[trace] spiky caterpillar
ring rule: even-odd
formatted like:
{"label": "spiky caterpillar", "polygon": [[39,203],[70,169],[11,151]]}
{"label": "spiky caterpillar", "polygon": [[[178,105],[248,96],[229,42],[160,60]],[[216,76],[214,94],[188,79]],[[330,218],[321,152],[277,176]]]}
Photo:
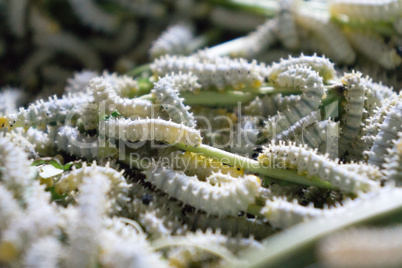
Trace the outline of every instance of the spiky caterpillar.
{"label": "spiky caterpillar", "polygon": [[343,164],[342,166],[350,171],[354,172],[358,174],[362,174],[369,178],[370,179],[379,181],[383,176],[383,175],[378,167],[374,165],[370,165],[363,162],[358,163],[352,162],[353,163]]}
{"label": "spiky caterpillar", "polygon": [[110,190],[108,194],[108,197],[111,203],[111,213],[115,213],[120,211],[125,205],[127,201],[127,196],[129,187],[123,175],[124,170],[119,172],[111,168],[110,167],[108,162],[105,167],[97,166],[95,162],[90,166],[87,166],[86,162],[84,162],[82,168],[76,169],[74,166],[72,171],[66,174],[63,174],[60,179],[56,182],[55,187],[55,191],[60,194],[64,194],[76,190],[80,188],[84,178],[89,177],[100,174],[106,177],[110,183]]}
{"label": "spiky caterpillar", "polygon": [[322,209],[314,208],[313,203],[306,207],[299,205],[296,200],[290,202],[285,199],[276,196],[273,200],[267,200],[265,206],[262,208],[261,213],[268,221],[273,228],[287,228],[298,223],[303,222],[309,220],[313,218],[324,216],[326,211]]}
{"label": "spiky caterpillar", "polygon": [[270,118],[265,122],[265,126],[263,130],[264,135],[271,138],[289,128],[300,119],[308,115],[312,111],[317,109],[321,101],[321,99],[324,93],[323,80],[317,72],[308,67],[303,66],[299,67],[291,67],[287,70],[279,75],[275,82],[279,87],[287,87],[300,89],[302,92],[300,102],[293,106],[288,108],[284,111],[277,114],[277,115]]}
{"label": "spiky caterpillar", "polygon": [[57,238],[52,236],[48,236],[41,238],[34,242],[27,250],[24,257],[23,263],[25,267],[57,267],[61,257],[62,253],[62,248],[61,244]]}
{"label": "spiky caterpillar", "polygon": [[239,177],[244,175],[244,170],[222,164],[221,162],[215,159],[205,157],[205,156],[186,151],[185,153],[179,152],[175,152],[170,154],[169,156],[172,168],[177,169],[183,171],[187,175],[192,176],[196,175],[199,179],[203,181],[214,172],[220,172],[224,174],[229,174],[234,177]]}
{"label": "spiky caterpillar", "polygon": [[23,100],[25,96],[23,91],[21,89],[8,87],[5,87],[0,89],[0,116],[3,116],[7,114],[16,113],[18,110],[18,106],[21,105]]}
{"label": "spiky caterpillar", "polygon": [[343,112],[341,116],[341,122],[342,134],[339,140],[339,153],[341,157],[345,155],[350,149],[352,144],[354,144],[358,138],[358,135],[361,129],[362,119],[363,119],[364,105],[365,94],[366,88],[362,82],[361,84],[361,73],[354,73],[354,72],[345,75],[342,79],[342,81],[345,86],[345,93],[344,91],[345,100],[342,104],[343,108]]}
{"label": "spiky caterpillar", "polygon": [[296,25],[294,20],[293,9],[295,9],[295,4],[294,6],[295,1],[291,0],[282,0],[279,2],[280,8],[278,19],[278,30],[277,34],[279,39],[286,48],[291,49],[295,49],[299,47],[299,40]]}
{"label": "spiky caterpillar", "polygon": [[265,223],[264,223],[259,219],[250,219],[245,216],[225,217],[209,216],[203,213],[193,213],[186,215],[185,222],[191,230],[195,230],[200,229],[204,231],[210,229],[214,231],[219,230],[224,234],[235,236],[240,235],[244,237],[248,237],[252,235],[256,239],[262,239],[273,233],[272,227]]}
{"label": "spiky caterpillar", "polygon": [[[279,134],[274,137],[274,140],[287,140],[291,139],[296,136],[300,135],[301,133],[306,134],[304,131],[308,126],[312,125],[312,124],[321,120],[321,115],[320,111],[317,110],[312,112],[306,116],[302,118],[296,122],[288,129]],[[315,148],[317,147],[312,147]]]}
{"label": "spiky caterpillar", "polygon": [[26,132],[21,128],[17,128],[6,134],[6,135],[15,145],[24,149],[24,151],[28,153],[30,159],[40,156],[47,156],[55,154],[55,148],[52,140],[47,133],[41,130],[33,128],[29,128]]}
{"label": "spiky caterpillar", "polygon": [[350,171],[337,163],[339,162],[331,160],[325,155],[316,154],[316,150],[307,149],[305,146],[297,146],[293,143],[286,145],[280,141],[278,145],[272,144],[265,148],[258,158],[258,160],[261,164],[279,168],[285,168],[297,170],[298,174],[305,175],[308,177],[318,177],[323,180],[330,182],[333,186],[338,188],[342,191],[347,192],[357,193],[361,191],[365,192],[374,190],[379,187],[378,183],[370,180],[364,176]]}
{"label": "spiky caterpillar", "polygon": [[31,161],[29,161],[27,155],[22,148],[16,146],[7,138],[0,134],[0,165],[2,168],[0,181],[9,191],[13,192],[14,196],[19,197],[23,194],[25,188],[29,186],[32,173],[30,170]]}
{"label": "spiky caterpillar", "polygon": [[67,84],[65,88],[65,92],[70,93],[85,93],[91,79],[98,76],[98,73],[94,71],[84,70],[83,71],[74,73],[73,77],[67,79]]}
{"label": "spiky caterpillar", "polygon": [[300,95],[296,95],[282,96],[282,94],[276,94],[274,95],[266,95],[261,98],[258,96],[246,106],[244,108],[245,113],[249,115],[260,115],[265,117],[275,115],[279,111],[284,111],[287,107],[295,105],[301,99]]}
{"label": "spiky caterpillar", "polygon": [[254,153],[254,150],[256,147],[259,131],[257,126],[258,124],[258,119],[251,117],[244,117],[242,123],[238,127],[237,131],[234,135],[233,141],[230,146],[230,150],[234,153],[251,158]]}
{"label": "spiky caterpillar", "polygon": [[356,0],[330,0],[329,10],[332,16],[345,15],[349,17],[349,20],[374,21],[389,21],[399,17],[402,12],[402,4],[400,0],[382,0],[378,1]]}
{"label": "spiky caterpillar", "polygon": [[205,211],[207,214],[220,216],[236,215],[241,211],[245,211],[250,204],[254,203],[260,186],[260,181],[258,177],[249,175],[230,183],[226,183],[220,186],[213,186],[206,182],[199,181],[196,176],[190,177],[181,172],[175,171],[154,165],[153,168],[150,168],[145,171],[146,179],[158,188],[165,192],[169,195],[181,201],[185,204],[191,205],[197,209]]}
{"label": "spiky caterpillar", "polygon": [[335,233],[323,239],[319,244],[318,249],[318,255],[321,263],[327,267],[398,267],[402,265],[402,259],[399,253],[402,249],[401,235],[402,231],[402,227],[398,224],[397,226],[381,228],[365,227],[356,229],[350,229]]}
{"label": "spiky caterpillar", "polygon": [[181,124],[178,124],[173,122],[160,119],[140,119],[136,120],[111,118],[102,123],[99,132],[108,136],[130,141],[140,141],[153,140],[165,142],[170,144],[175,143],[181,143],[193,146],[199,145],[202,139],[199,131]]}
{"label": "spiky caterpillar", "polygon": [[197,57],[182,57],[166,55],[157,59],[151,64],[151,68],[155,75],[159,76],[163,76],[172,72],[177,73],[191,73],[198,77],[198,81],[202,88],[206,88],[214,86],[219,89],[223,89],[227,86],[232,86],[236,88],[250,87],[257,88],[262,84],[266,75],[266,68],[263,63],[259,64],[255,61],[249,63],[244,59],[239,58],[235,59],[223,58],[218,57],[211,62]]}
{"label": "spiky caterpillar", "polygon": [[165,31],[161,34],[157,40],[155,40],[150,49],[150,54],[151,58],[155,58],[167,54],[173,55],[178,54],[185,55],[191,52],[190,42],[194,37],[193,33],[193,29],[187,25],[181,24],[177,24],[171,26]]}
{"label": "spiky caterpillar", "polygon": [[386,69],[392,69],[396,67],[402,63],[402,58],[398,55],[396,50],[385,43],[384,39],[379,35],[372,33],[367,33],[355,31],[348,31],[348,38],[355,49],[371,60],[377,63]]}
{"label": "spiky caterpillar", "polygon": [[115,73],[109,73],[105,71],[102,75],[104,79],[106,79],[113,87],[116,92],[117,95],[124,98],[124,97],[128,97],[129,98],[134,96],[137,95],[137,94],[139,90],[139,86],[138,81],[134,80],[132,77],[125,75],[119,75]]}
{"label": "spiky caterpillar", "polygon": [[398,133],[402,131],[402,103],[397,103],[387,115],[383,122],[380,126],[380,130],[378,134],[374,139],[374,142],[370,152],[365,151],[369,158],[367,163],[376,165],[380,167],[385,162],[384,156],[386,153],[388,148],[391,148],[392,144],[392,140],[396,140],[398,137]]}
{"label": "spiky caterpillar", "polygon": [[0,184],[0,230],[5,230],[5,229],[9,224],[11,222],[13,218],[17,217],[21,213],[21,209],[17,201],[13,196],[13,193],[6,188],[4,184]]}
{"label": "spiky caterpillar", "polygon": [[397,186],[400,186],[402,183],[402,134],[400,131],[398,134],[398,139],[397,139],[393,141],[393,145],[392,147],[388,149],[388,153],[385,157],[385,162],[383,165],[384,169],[383,171],[385,174],[388,180],[393,181],[394,181]]}
{"label": "spiky caterpillar", "polygon": [[108,33],[113,32],[118,28],[118,18],[106,12],[96,5],[93,0],[83,0],[85,1],[77,0],[69,0],[69,2],[77,16],[81,21],[94,29],[94,30],[108,32]]}
{"label": "spiky caterpillar", "polygon": [[69,94],[59,99],[55,96],[53,99],[49,97],[49,101],[45,102],[42,99],[34,104],[29,105],[27,109],[21,108],[18,113],[6,115],[7,116],[0,117],[0,128],[7,128],[23,127],[27,128],[32,127],[44,127],[47,125],[58,125],[72,122],[65,122],[65,120],[70,120],[77,116],[83,105],[91,100],[90,96],[82,94],[73,95]]}
{"label": "spiky caterpillar", "polygon": [[191,127],[195,127],[196,123],[193,114],[187,110],[191,109],[183,104],[183,99],[180,98],[179,95],[180,87],[189,88],[189,91],[194,91],[195,89],[200,87],[197,82],[197,78],[189,74],[180,74],[176,75],[172,74],[172,76],[167,75],[161,78],[155,85],[151,93],[156,97],[156,103],[161,105],[163,108],[169,115],[173,122],[182,123],[187,126]]}
{"label": "spiky caterpillar", "polygon": [[290,56],[288,59],[281,59],[280,62],[272,64],[269,69],[268,79],[271,81],[275,81],[281,73],[285,72],[289,67],[294,66],[307,66],[311,67],[314,71],[318,72],[321,77],[322,77],[324,81],[327,81],[335,78],[336,71],[335,73],[334,65],[329,59],[324,57],[325,56],[320,57],[315,54],[312,56],[306,56],[302,53],[300,57],[294,58]]}
{"label": "spiky caterpillar", "polygon": [[122,116],[130,118],[148,118],[146,117],[153,118],[159,115],[158,110],[154,107],[152,102],[148,100],[144,100],[136,98],[133,99],[123,98],[117,95],[117,93],[115,89],[109,81],[110,79],[102,77],[95,77],[90,81],[89,88],[93,93],[95,102],[99,107],[100,112],[104,112],[107,116],[108,115],[116,111],[118,111]]}
{"label": "spiky caterpillar", "polygon": [[313,13],[309,10],[298,10],[295,17],[297,24],[306,29],[312,32],[314,36],[318,39],[318,44],[325,55],[337,62],[341,63],[350,64],[355,61],[356,55],[352,47],[350,46],[346,37],[340,28],[340,27],[330,20],[330,17],[325,14],[314,12]]}
{"label": "spiky caterpillar", "polygon": [[98,249],[100,242],[100,231],[102,227],[102,218],[106,215],[109,199],[106,194],[111,190],[111,182],[107,175],[102,173],[92,172],[91,174],[85,175],[81,178],[82,182],[78,198],[78,218],[75,222],[71,223],[73,226],[72,231],[69,235],[69,247],[67,248],[66,267],[85,267],[92,266],[96,261],[98,257]]}
{"label": "spiky caterpillar", "polygon": [[91,136],[80,133],[77,128],[75,128],[68,126],[63,126],[56,130],[55,137],[54,137],[56,146],[59,150],[64,151],[72,155],[76,156],[90,160],[103,158],[114,157],[118,153],[116,148],[111,145],[108,141],[104,140],[102,141],[100,137],[96,136]]}

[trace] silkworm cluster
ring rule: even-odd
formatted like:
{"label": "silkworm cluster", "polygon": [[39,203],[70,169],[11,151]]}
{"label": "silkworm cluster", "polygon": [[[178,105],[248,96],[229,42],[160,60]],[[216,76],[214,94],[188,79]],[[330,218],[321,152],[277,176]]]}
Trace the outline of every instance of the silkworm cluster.
{"label": "silkworm cluster", "polygon": [[[401,58],[401,0],[368,1],[334,0],[328,2],[283,0],[279,1],[126,1],[61,0],[57,1],[0,0],[0,26],[0,103],[0,267],[221,267],[294,266],[293,260],[306,260],[300,266],[334,266],[353,265],[401,266],[400,245],[391,240],[402,235],[401,227],[380,230],[358,229],[321,239],[334,231],[375,220],[398,222],[402,204],[402,105],[400,72]],[[308,261],[296,252],[302,248],[310,251]]]}

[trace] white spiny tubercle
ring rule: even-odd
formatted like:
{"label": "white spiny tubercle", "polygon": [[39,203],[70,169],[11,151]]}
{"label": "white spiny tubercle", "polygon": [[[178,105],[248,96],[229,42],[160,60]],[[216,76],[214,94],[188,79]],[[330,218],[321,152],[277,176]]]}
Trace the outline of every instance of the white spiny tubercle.
{"label": "white spiny tubercle", "polygon": [[60,194],[76,190],[81,188],[80,184],[84,183],[84,178],[91,177],[101,174],[101,175],[106,177],[110,183],[110,190],[108,193],[108,197],[111,207],[111,213],[116,213],[120,211],[127,201],[128,188],[129,186],[126,181],[123,175],[122,175],[124,171],[119,172],[109,167],[109,162],[105,167],[97,166],[95,162],[89,167],[84,161],[82,168],[76,169],[75,168],[70,172],[62,175],[60,179],[55,186],[55,191]]}
{"label": "white spiny tubercle", "polygon": [[341,122],[342,134],[339,140],[339,153],[341,157],[345,155],[356,142],[359,137],[359,135],[361,128],[364,109],[365,94],[366,88],[361,81],[361,73],[353,73],[344,74],[342,81],[345,86],[345,93],[344,91],[345,100],[346,101],[342,102],[344,112],[341,116]]}
{"label": "white spiny tubercle", "polygon": [[61,243],[59,242],[57,238],[51,236],[47,236],[39,239],[30,246],[25,254],[23,263],[25,267],[39,268],[42,267],[57,267],[59,263],[60,255],[62,255],[61,249],[62,249]]}
{"label": "white spiny tubercle", "polygon": [[288,70],[280,74],[275,81],[276,86],[300,89],[302,92],[300,102],[291,107],[289,106],[285,111],[281,112],[274,116],[269,118],[265,123],[266,124],[263,132],[269,139],[289,128],[299,120],[318,108],[324,93],[323,79],[319,75],[317,72],[306,66],[290,66]]}
{"label": "white spiny tubercle", "polygon": [[324,216],[326,212],[326,210],[315,208],[312,205],[306,206],[299,205],[296,200],[290,202],[280,197],[274,197],[273,200],[267,200],[265,206],[262,208],[261,213],[268,221],[272,227],[284,229],[301,222],[307,221],[313,218]]}
{"label": "white spiny tubercle", "polygon": [[268,79],[271,81],[275,81],[279,75],[287,70],[291,66],[295,67],[296,66],[303,66],[303,65],[311,67],[314,71],[318,72],[325,82],[326,81],[331,80],[335,78],[335,72],[334,65],[329,59],[324,57],[325,56],[320,57],[315,54],[312,56],[306,56],[302,53],[300,57],[294,58],[290,56],[288,59],[281,59],[280,62],[272,64],[269,69]]}
{"label": "white spiny tubercle", "polygon": [[256,88],[262,84],[266,76],[267,69],[264,63],[258,64],[255,60],[249,63],[244,59],[240,58],[233,59],[218,57],[212,59],[208,59],[201,57],[194,56],[190,57],[182,57],[166,55],[157,59],[151,64],[151,68],[154,73],[159,76],[163,76],[172,72],[177,73],[191,73],[198,77],[198,81],[202,88],[215,86],[219,89],[223,89],[227,86],[232,86],[235,88],[251,87]]}
{"label": "white spiny tubercle", "polygon": [[337,161],[330,160],[326,155],[317,154],[316,150],[311,150],[301,146],[297,146],[293,143],[286,145],[280,141],[278,145],[274,143],[265,148],[258,158],[258,160],[261,164],[283,169],[284,168],[295,170],[301,175],[305,175],[308,177],[317,177],[322,180],[330,182],[333,186],[338,188],[342,191],[347,192],[358,193],[362,191],[366,192],[375,190],[379,188],[379,184],[369,179],[363,175],[352,172],[338,164]]}
{"label": "white spiny tubercle", "polygon": [[191,205],[197,209],[205,211],[208,214],[221,216],[236,215],[241,211],[246,211],[249,205],[254,203],[261,183],[258,177],[251,175],[246,175],[243,179],[239,179],[230,183],[225,183],[221,185],[214,186],[206,182],[199,181],[196,176],[190,177],[181,172],[171,170],[154,165],[145,171],[146,176],[146,180],[150,182],[169,195],[181,201],[185,204]]}
{"label": "white spiny tubercle", "polygon": [[155,83],[152,93],[156,98],[156,103],[161,105],[171,118],[173,122],[182,123],[187,126],[191,127],[195,127],[196,123],[193,114],[187,110],[191,109],[183,104],[183,100],[179,96],[179,91],[193,91],[201,87],[197,82],[197,78],[190,73],[188,74],[177,74],[179,75],[172,74],[171,76],[167,75],[159,79],[159,81]]}
{"label": "white spiny tubercle", "polygon": [[177,24],[171,26],[165,31],[160,35],[158,39],[154,41],[150,50],[150,54],[152,58],[155,58],[167,54],[173,55],[178,54],[187,54],[191,52],[189,47],[190,43],[194,37],[193,33],[193,29],[187,25],[181,24]]}
{"label": "white spiny tubercle", "polygon": [[133,99],[123,98],[117,95],[116,89],[112,85],[107,77],[95,77],[90,81],[89,88],[93,93],[96,105],[99,105],[100,112],[104,112],[108,115],[116,111],[118,111],[122,116],[130,118],[145,118],[149,117],[151,118],[155,117],[159,115],[158,110],[154,106],[152,102],[148,100],[144,100],[136,98]]}
{"label": "white spiny tubercle", "polygon": [[118,153],[117,149],[106,140],[102,140],[99,136],[90,136],[80,133],[77,128],[75,128],[68,126],[63,126],[56,130],[55,142],[58,149],[66,152],[72,155],[91,160],[104,158],[113,157]]}
{"label": "white spiny tubercle", "polygon": [[153,140],[165,142],[170,144],[179,143],[194,146],[201,144],[202,138],[199,131],[193,128],[188,127],[182,124],[179,124],[161,119],[141,119],[135,120],[110,118],[100,125],[100,133],[104,134],[107,136],[130,141],[140,141]]}
{"label": "white spiny tubercle", "polygon": [[21,213],[21,209],[18,204],[16,199],[14,199],[13,194],[13,193],[8,190],[1,183],[0,185],[0,231],[4,230],[6,228],[13,218],[18,217],[19,213]]}
{"label": "white spiny tubercle", "polygon": [[94,172],[88,176],[87,175],[82,178],[83,184],[81,185],[78,200],[78,218],[73,224],[72,232],[69,236],[70,243],[67,252],[67,257],[65,263],[67,267],[86,267],[94,265],[98,258],[98,249],[100,242],[100,233],[102,229],[102,219],[106,214],[108,206],[108,202],[107,193],[110,189],[110,181],[108,177],[101,173]]}

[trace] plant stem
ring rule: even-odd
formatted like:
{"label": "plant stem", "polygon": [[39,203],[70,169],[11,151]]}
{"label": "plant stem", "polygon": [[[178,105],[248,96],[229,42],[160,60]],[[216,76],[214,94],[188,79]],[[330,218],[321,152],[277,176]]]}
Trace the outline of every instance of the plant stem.
{"label": "plant stem", "polygon": [[228,152],[206,145],[202,144],[195,147],[183,144],[174,144],[174,146],[180,149],[203,155],[207,157],[216,159],[225,164],[236,167],[239,167],[245,170],[255,173],[268,176],[277,179],[279,179],[295,183],[319,187],[329,189],[336,189],[329,182],[323,181],[317,177],[309,178],[305,177],[307,176],[298,175],[296,171],[292,170],[274,168],[265,166],[257,161]]}
{"label": "plant stem", "polygon": [[320,218],[304,223],[299,224],[284,231],[270,237],[263,244],[263,250],[250,250],[243,253],[243,258],[247,264],[246,266],[242,265],[241,267],[281,267],[284,262],[290,258],[294,258],[296,253],[303,254],[302,250],[312,246],[318,240],[331,233],[353,225],[370,221],[392,217],[402,212],[402,193],[401,189],[395,188],[383,189],[376,193],[371,193],[370,197],[359,201],[359,205],[355,205],[345,209],[338,213],[334,212],[331,216],[325,217],[325,219]]}

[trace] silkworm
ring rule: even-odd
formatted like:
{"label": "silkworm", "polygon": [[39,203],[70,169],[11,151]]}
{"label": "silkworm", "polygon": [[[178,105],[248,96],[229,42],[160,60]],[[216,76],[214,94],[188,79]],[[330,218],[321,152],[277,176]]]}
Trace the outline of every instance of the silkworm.
{"label": "silkworm", "polygon": [[385,162],[383,165],[384,169],[383,172],[385,173],[388,180],[395,182],[396,185],[399,186],[402,184],[402,133],[398,133],[398,139],[393,141],[392,147],[388,149],[388,153],[385,157]]}
{"label": "silkworm", "polygon": [[[96,77],[90,81],[89,88],[93,93],[96,105],[99,105],[99,109],[108,115],[116,111],[118,111],[122,116],[132,118],[146,118],[148,117],[153,118],[158,116],[158,109],[156,109],[151,101],[135,98],[133,99],[123,98],[117,95],[117,93],[112,84],[108,82],[108,79]],[[101,109],[105,109],[104,111]]]}
{"label": "silkworm", "polygon": [[300,101],[301,97],[300,95],[294,95],[284,96],[281,94],[276,94],[272,95],[266,95],[261,98],[258,96],[246,106],[244,108],[245,113],[249,115],[259,115],[264,117],[271,116],[275,115],[278,111],[281,112],[290,106],[294,106]]}
{"label": "silkworm", "polygon": [[4,87],[5,88],[1,88],[0,95],[0,116],[2,116],[8,114],[16,113],[18,111],[17,106],[21,105],[23,100],[24,100],[25,95],[23,91],[22,90],[18,88]]}
{"label": "silkworm", "polygon": [[199,181],[196,176],[190,177],[181,172],[175,171],[161,167],[156,168],[152,168],[145,170],[146,180],[150,182],[169,195],[200,210],[204,211],[208,214],[221,216],[236,215],[241,211],[245,211],[249,205],[255,202],[255,198],[258,193],[260,182],[259,178],[251,175],[246,176],[242,179],[237,180],[231,183],[226,183],[220,186],[213,186],[207,182]]}
{"label": "silkworm", "polygon": [[302,92],[300,101],[295,106],[291,107],[290,106],[284,111],[279,113],[275,116],[271,117],[265,122],[265,126],[262,133],[269,138],[271,138],[289,128],[300,119],[306,116],[311,112],[317,109],[321,101],[321,99],[324,93],[323,81],[317,72],[312,70],[304,66],[294,68],[292,67],[279,75],[275,82],[279,87],[287,87],[300,89]]}
{"label": "silkworm", "polygon": [[296,200],[290,202],[280,197],[276,197],[272,200],[267,200],[265,206],[262,208],[261,213],[268,221],[273,228],[279,228],[284,229],[296,224],[307,221],[311,219],[319,217],[323,217],[326,213],[326,211],[322,209],[314,208],[313,204],[310,204],[308,207],[299,205]]}
{"label": "silkworm", "polygon": [[180,55],[185,55],[192,51],[190,46],[191,42],[194,37],[193,30],[189,25],[180,24],[176,24],[171,26],[159,36],[157,40],[155,40],[150,49],[150,54],[151,58],[156,58],[166,54],[173,55],[182,54]]}
{"label": "silkworm", "polygon": [[95,30],[102,31],[110,33],[116,31],[119,25],[118,18],[104,11],[95,4],[93,0],[67,0],[72,7],[78,18],[84,23],[91,27]]}
{"label": "silkworm", "polygon": [[281,59],[280,62],[272,64],[269,69],[268,79],[271,81],[275,81],[281,73],[285,72],[289,67],[294,66],[292,67],[301,66],[309,66],[313,70],[319,73],[319,75],[323,78],[324,82],[335,78],[335,74],[336,74],[335,70],[334,65],[329,59],[324,57],[325,56],[320,57],[315,54],[312,56],[306,56],[302,53],[300,56],[295,58],[290,56],[288,59]]}
{"label": "silkworm", "polygon": [[232,86],[236,88],[250,87],[257,88],[262,84],[266,75],[266,68],[264,64],[259,64],[255,61],[249,63],[244,59],[239,58],[235,59],[223,58],[216,57],[212,62],[195,57],[182,57],[166,55],[157,59],[151,64],[151,68],[154,73],[159,76],[163,76],[172,72],[177,73],[191,73],[198,77],[198,81],[202,88],[206,87],[206,88],[214,86],[219,89],[224,89],[225,86]]}
{"label": "silkworm", "polygon": [[348,38],[355,49],[374,62],[386,69],[393,69],[402,63],[402,59],[397,53],[395,49],[387,45],[382,37],[373,33],[367,33],[355,31],[351,32],[347,32]]}
{"label": "silkworm", "polygon": [[258,122],[255,118],[249,117],[245,117],[243,122],[239,126],[236,133],[234,135],[233,141],[230,147],[231,151],[237,154],[251,158],[254,153],[254,150],[256,146],[259,133],[258,127],[257,126]]}
{"label": "silkworm", "polygon": [[330,0],[329,10],[331,15],[334,16],[344,15],[348,16],[350,20],[373,21],[388,21],[397,17],[399,17],[402,11],[402,6],[401,1],[397,0],[382,0],[378,1],[360,0]]}
{"label": "silkworm", "polygon": [[116,156],[118,152],[116,147],[112,146],[108,141],[104,140],[102,141],[100,137],[96,136],[91,137],[91,136],[80,133],[77,128],[72,127],[68,126],[64,126],[57,129],[55,137],[55,143],[59,150],[64,151],[72,155],[90,160],[104,158],[112,157]]}
{"label": "silkworm", "polygon": [[350,171],[344,168],[335,161],[331,160],[325,155],[317,154],[315,150],[307,149],[301,146],[297,146],[293,143],[286,145],[280,141],[278,145],[272,144],[265,148],[258,158],[259,162],[264,165],[268,165],[279,168],[286,168],[296,170],[301,175],[307,175],[307,177],[318,177],[323,180],[330,182],[333,186],[338,188],[343,191],[356,193],[360,191],[370,191],[378,188],[379,187],[378,183],[374,182],[359,174]]}
{"label": "silkworm", "polygon": [[183,100],[179,96],[180,88],[182,87],[189,88],[189,91],[193,91],[199,86],[195,77],[190,74],[178,74],[180,75],[165,76],[160,79],[155,85],[151,93],[156,97],[156,103],[161,105],[164,109],[169,115],[173,122],[180,123],[190,127],[195,127],[196,123],[193,114],[187,110],[191,109],[183,104]]}
{"label": "silkworm", "polygon": [[80,185],[83,181],[84,178],[90,177],[95,174],[105,176],[110,183],[110,189],[108,192],[108,199],[111,203],[110,204],[110,212],[115,213],[121,211],[123,207],[125,207],[127,201],[128,187],[129,187],[123,175],[124,170],[119,172],[109,167],[109,162],[105,167],[97,166],[95,162],[89,167],[84,161],[82,168],[76,169],[75,168],[70,172],[62,175],[60,179],[56,182],[55,187],[55,191],[59,194],[64,194],[77,189],[80,189]]}
{"label": "silkworm", "polygon": [[41,238],[34,242],[32,244],[27,250],[23,259],[24,266],[31,267],[56,267],[60,261],[62,252],[61,250],[62,248],[61,244],[57,238],[50,236],[45,237]]}
{"label": "silkworm", "polygon": [[73,77],[67,79],[67,84],[65,88],[65,92],[70,93],[85,93],[87,90],[87,86],[88,86],[91,79],[96,77],[97,75],[98,77],[98,73],[94,71],[84,70],[80,72],[75,72]]}
{"label": "silkworm", "polygon": [[295,7],[295,0],[279,0],[280,9],[278,19],[278,30],[277,34],[279,39],[286,48],[291,49],[295,49],[299,47],[299,40],[296,25],[293,14]]}
{"label": "silkworm", "polygon": [[304,132],[305,128],[321,120],[321,112],[319,111],[314,111],[302,118],[296,122],[288,129],[277,135],[272,139],[275,140],[290,140],[301,133],[305,134]]}
{"label": "silkworm", "polygon": [[7,116],[0,117],[0,128],[31,127],[43,127],[47,125],[57,125],[66,123],[65,120],[72,120],[74,116],[77,116],[83,104],[87,103],[91,100],[90,96],[82,94],[72,95],[70,94],[59,99],[55,96],[52,98],[49,97],[49,101],[45,102],[42,100],[38,101],[34,104],[30,104],[27,109],[21,108],[18,113],[6,115]]}
{"label": "silkworm", "polygon": [[1,230],[5,230],[6,228],[12,220],[13,218],[17,217],[21,213],[21,209],[17,201],[14,197],[12,192],[8,190],[5,186],[1,184],[0,187],[0,228]]}
{"label": "silkworm", "polygon": [[135,141],[155,140],[165,142],[170,144],[175,143],[181,143],[192,146],[196,146],[200,144],[202,139],[199,131],[195,129],[186,126],[182,124],[178,124],[173,122],[160,119],[140,119],[136,120],[111,118],[105,121],[100,127],[100,132],[110,137],[116,137],[124,140]]}
{"label": "silkworm", "polygon": [[392,144],[392,140],[396,140],[398,137],[398,132],[402,132],[402,103],[399,103],[388,113],[384,121],[380,126],[380,130],[378,134],[374,139],[374,143],[370,151],[371,152],[364,152],[369,156],[368,163],[376,165],[380,167],[384,162],[384,156],[386,153],[388,148],[391,148]]}
{"label": "silkworm", "polygon": [[331,21],[329,16],[325,14],[315,13],[305,10],[298,10],[295,17],[297,24],[313,33],[318,42],[316,42],[320,47],[322,52],[327,56],[337,62],[341,63],[350,64],[354,62],[356,58],[356,55],[354,51],[340,27]]}

